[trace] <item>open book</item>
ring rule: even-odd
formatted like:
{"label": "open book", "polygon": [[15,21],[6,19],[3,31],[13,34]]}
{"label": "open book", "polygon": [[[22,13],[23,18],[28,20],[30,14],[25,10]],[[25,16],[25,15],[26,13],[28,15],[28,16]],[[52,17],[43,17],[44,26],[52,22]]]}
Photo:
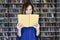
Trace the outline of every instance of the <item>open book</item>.
{"label": "open book", "polygon": [[32,26],[36,23],[38,23],[38,19],[39,15],[34,14],[30,15],[18,14],[18,22],[23,24],[25,26]]}

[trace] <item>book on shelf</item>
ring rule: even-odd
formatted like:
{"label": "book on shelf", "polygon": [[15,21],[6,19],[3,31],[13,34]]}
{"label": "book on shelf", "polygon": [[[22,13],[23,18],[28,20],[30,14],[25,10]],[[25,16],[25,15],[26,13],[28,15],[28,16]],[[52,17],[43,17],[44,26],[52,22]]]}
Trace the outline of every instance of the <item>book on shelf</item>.
{"label": "book on shelf", "polygon": [[23,5],[17,4],[16,3],[16,8],[21,8],[22,6]]}
{"label": "book on shelf", "polygon": [[9,9],[9,12],[19,12],[19,9]]}
{"label": "book on shelf", "polygon": [[5,7],[1,4],[0,3],[0,8],[4,8]]}
{"label": "book on shelf", "polygon": [[5,8],[7,8],[11,5],[7,4],[4,4],[3,7]]}
{"label": "book on shelf", "polygon": [[51,37],[50,39],[49,35],[46,36],[49,36],[45,38],[45,40],[51,40]]}
{"label": "book on shelf", "polygon": [[2,3],[7,3],[7,0],[2,0]]}
{"label": "book on shelf", "polygon": [[45,26],[53,26],[49,23],[45,23]]}
{"label": "book on shelf", "polygon": [[9,12],[8,16],[11,17],[15,17],[15,14],[10,14]]}
{"label": "book on shelf", "polygon": [[7,0],[7,3],[11,3],[12,0]]}
{"label": "book on shelf", "polygon": [[2,14],[0,14],[0,17],[4,17],[4,15]]}
{"label": "book on shelf", "polygon": [[48,13],[47,12],[47,17],[52,17],[53,15],[54,14]]}
{"label": "book on shelf", "polygon": [[16,0],[16,3],[20,3],[20,0]]}
{"label": "book on shelf", "polygon": [[11,3],[16,3],[16,0],[11,0]]}
{"label": "book on shelf", "polygon": [[8,9],[9,13],[14,11],[12,10],[14,9],[9,9],[9,11]]}
{"label": "book on shelf", "polygon": [[4,23],[4,25],[5,27],[10,25],[9,24],[8,22],[6,23]]}
{"label": "book on shelf", "polygon": [[45,21],[49,21],[49,19],[47,18],[45,18]]}
{"label": "book on shelf", "polygon": [[60,17],[60,14],[57,13],[56,16],[59,17]]}
{"label": "book on shelf", "polygon": [[25,26],[32,26],[36,23],[38,23],[38,17],[40,16],[36,15],[32,14],[34,15],[24,15],[20,14],[20,16],[18,13],[18,22],[23,24]]}
{"label": "book on shelf", "polygon": [[14,9],[14,12],[19,12],[19,9]]}
{"label": "book on shelf", "polygon": [[42,1],[45,3],[48,1],[44,0]]}
{"label": "book on shelf", "polygon": [[43,18],[40,18],[40,21],[43,21]]}
{"label": "book on shelf", "polygon": [[4,13],[4,17],[8,17],[8,13]]}
{"label": "book on shelf", "polygon": [[15,7],[16,9],[16,5],[12,5],[14,9]]}
{"label": "book on shelf", "polygon": [[59,20],[60,22],[60,18],[59,18],[54,19],[58,22]]}
{"label": "book on shelf", "polygon": [[0,27],[2,27],[2,23],[0,23]]}
{"label": "book on shelf", "polygon": [[[25,3],[26,2],[26,0],[21,0],[20,3]],[[28,1],[28,0],[27,1]]]}
{"label": "book on shelf", "polygon": [[15,18],[9,18],[9,22],[16,22],[17,19]]}
{"label": "book on shelf", "polygon": [[43,12],[48,12],[48,9],[43,9],[42,8]]}
{"label": "book on shelf", "polygon": [[12,8],[13,6],[14,5],[9,5],[9,8]]}
{"label": "book on shelf", "polygon": [[[34,12],[36,12],[38,14],[39,11],[40,13],[40,9],[35,9]],[[38,7],[37,6],[37,8],[38,8]]]}
{"label": "book on shelf", "polygon": [[0,22],[3,23],[4,22],[4,18],[0,18]]}
{"label": "book on shelf", "polygon": [[43,23],[40,23],[41,26],[43,26]]}
{"label": "book on shelf", "polygon": [[51,32],[51,35],[55,35],[55,33],[53,32]]}
{"label": "book on shelf", "polygon": [[39,2],[41,0],[35,0],[35,2]]}
{"label": "book on shelf", "polygon": [[29,0],[34,3],[39,3],[41,1],[39,0]]}
{"label": "book on shelf", "polygon": [[0,12],[5,12],[6,14],[7,10],[8,9],[0,9]]}
{"label": "book on shelf", "polygon": [[4,22],[8,22],[8,18],[4,18]]}
{"label": "book on shelf", "polygon": [[20,3],[22,3],[26,1],[27,0],[20,0]]}
{"label": "book on shelf", "polygon": [[0,0],[0,3],[2,3],[2,0]]}

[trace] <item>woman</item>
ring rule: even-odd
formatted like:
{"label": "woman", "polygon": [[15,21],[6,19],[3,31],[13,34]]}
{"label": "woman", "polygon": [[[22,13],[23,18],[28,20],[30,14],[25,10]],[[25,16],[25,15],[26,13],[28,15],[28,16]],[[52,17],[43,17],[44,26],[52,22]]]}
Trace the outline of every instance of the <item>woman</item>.
{"label": "woman", "polygon": [[[39,30],[39,24],[37,24],[37,23],[32,26],[33,27],[30,26],[26,27],[20,23],[17,24],[17,30],[18,28],[17,33],[17,37],[18,39],[16,40],[38,40]],[[23,4],[22,10],[22,14],[24,14],[28,15],[33,14],[34,8],[33,10],[33,5],[29,2],[27,2]]]}

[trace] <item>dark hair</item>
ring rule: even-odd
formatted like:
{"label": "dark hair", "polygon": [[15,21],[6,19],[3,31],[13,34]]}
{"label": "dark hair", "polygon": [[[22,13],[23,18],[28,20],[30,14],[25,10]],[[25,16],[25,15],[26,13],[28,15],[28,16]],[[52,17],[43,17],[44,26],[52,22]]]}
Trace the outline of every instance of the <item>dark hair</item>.
{"label": "dark hair", "polygon": [[27,2],[23,4],[21,14],[26,14],[26,10],[29,5],[31,5],[32,7],[32,15],[34,10],[33,5],[29,2]]}

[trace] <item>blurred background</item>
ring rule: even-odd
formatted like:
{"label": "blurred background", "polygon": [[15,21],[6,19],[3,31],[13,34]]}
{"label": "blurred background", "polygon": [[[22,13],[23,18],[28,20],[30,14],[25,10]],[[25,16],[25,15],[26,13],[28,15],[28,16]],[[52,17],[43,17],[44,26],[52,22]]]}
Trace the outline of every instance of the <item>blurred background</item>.
{"label": "blurred background", "polygon": [[[39,35],[39,40],[60,40],[60,0],[30,0],[34,7],[34,12],[35,14],[39,14],[39,19],[40,19],[40,35]],[[18,40],[16,39],[16,24],[17,24],[17,15],[20,14],[21,11],[21,8],[24,2],[26,2],[27,0],[0,0],[0,40]],[[29,1],[29,0],[28,0]]]}

